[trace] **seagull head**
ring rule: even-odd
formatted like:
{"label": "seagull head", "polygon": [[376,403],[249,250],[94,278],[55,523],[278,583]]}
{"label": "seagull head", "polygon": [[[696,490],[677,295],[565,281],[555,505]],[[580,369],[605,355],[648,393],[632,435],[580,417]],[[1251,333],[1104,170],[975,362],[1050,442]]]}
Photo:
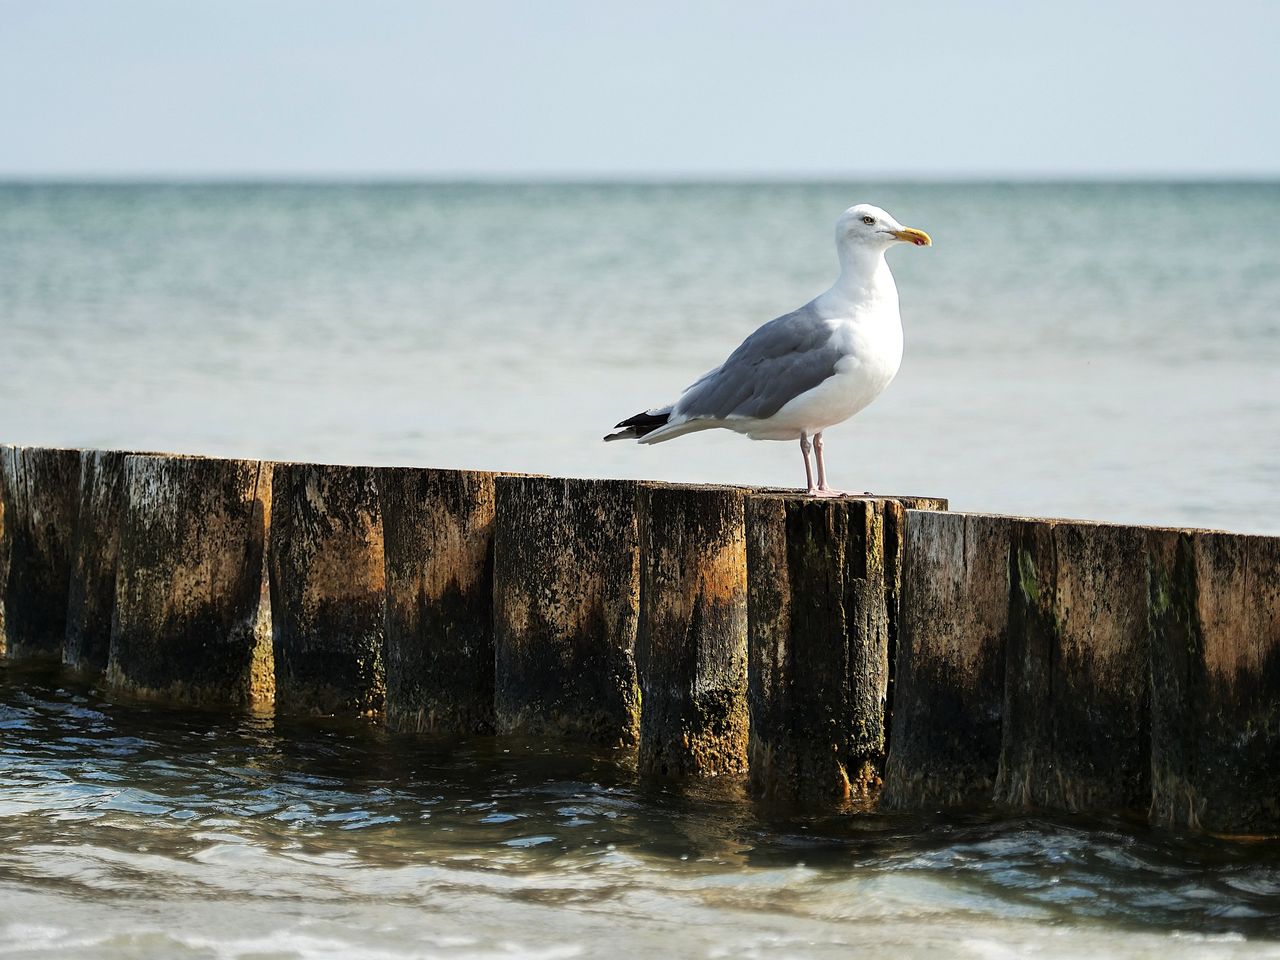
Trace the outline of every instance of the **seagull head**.
{"label": "seagull head", "polygon": [[837,221],[836,232],[837,247],[843,251],[852,252],[859,249],[883,250],[898,242],[908,242],[918,246],[931,246],[931,238],[924,231],[904,226],[883,209],[869,204],[858,204],[847,209]]}

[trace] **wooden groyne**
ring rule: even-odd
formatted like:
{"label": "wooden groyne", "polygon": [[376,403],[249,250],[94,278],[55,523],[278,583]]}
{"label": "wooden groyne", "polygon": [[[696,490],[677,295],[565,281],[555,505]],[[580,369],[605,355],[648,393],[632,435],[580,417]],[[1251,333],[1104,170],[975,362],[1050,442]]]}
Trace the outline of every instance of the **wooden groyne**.
{"label": "wooden groyne", "polygon": [[946,501],[905,496],[812,500],[797,492],[412,468],[375,468],[0,446],[0,649],[9,660],[59,660],[120,694],[225,708],[273,708],[278,714],[371,716],[397,730],[554,736],[633,751],[641,775],[666,778],[735,777],[762,800],[864,809],[926,810],[992,803],[1019,810],[1122,812],[1154,822],[1232,834],[1280,834],[1280,538],[948,512]]}

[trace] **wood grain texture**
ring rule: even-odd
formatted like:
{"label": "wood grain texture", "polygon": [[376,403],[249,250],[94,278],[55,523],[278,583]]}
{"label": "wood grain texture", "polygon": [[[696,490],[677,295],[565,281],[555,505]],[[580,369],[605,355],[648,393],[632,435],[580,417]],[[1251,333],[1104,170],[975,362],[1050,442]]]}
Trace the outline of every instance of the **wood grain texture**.
{"label": "wood grain texture", "polygon": [[115,585],[124,509],[124,452],[87,450],[80,453],[80,500],[73,549],[63,661],[69,666],[90,676],[100,674],[107,666],[115,601]]}
{"label": "wood grain texture", "polygon": [[1154,824],[1183,826],[1230,834],[1280,834],[1280,538],[1178,530],[1148,531],[1153,785],[1150,818]]}
{"label": "wood grain texture", "polygon": [[635,481],[500,477],[496,481],[494,600],[496,659],[496,715],[499,730],[555,735],[608,745],[635,745],[639,726],[639,692],[635,661],[639,598],[639,547]]}
{"label": "wood grain texture", "polygon": [[791,801],[928,809],[993,800],[1021,808],[1149,813],[1152,822],[1230,834],[1280,834],[1280,538],[950,513],[940,498],[808,498],[795,493],[401,468],[343,467],[0,446],[0,655],[58,659],[131,694],[214,706],[278,706],[281,712],[376,713],[384,695],[388,725],[398,729],[549,734],[638,749],[641,771],[680,778],[747,773],[756,796]]}
{"label": "wood grain texture", "polygon": [[494,730],[493,540],[495,503],[493,474],[484,472],[382,467],[375,472],[385,532],[387,723],[394,730],[489,733]]}
{"label": "wood grain texture", "polygon": [[0,589],[3,594],[5,651],[8,659],[44,659],[61,660],[66,632],[72,551],[79,508],[80,454],[75,450],[28,447],[8,447],[3,475],[5,507],[6,575]]}
{"label": "wood grain texture", "polygon": [[272,463],[257,461],[130,455],[124,463],[125,509],[118,564],[115,612],[107,674],[109,686],[138,696],[188,703],[239,707],[271,705],[274,693],[269,593],[266,574],[266,537],[270,521]]}
{"label": "wood grain texture", "polygon": [[750,709],[749,780],[754,795],[791,802],[871,801],[878,793],[883,769],[889,668],[889,616],[885,569],[884,524],[886,502],[868,499],[818,500],[801,496],[758,495],[747,498],[745,510],[748,566],[748,700]]}
{"label": "wood grain texture", "polygon": [[1010,805],[1074,811],[1144,811],[1150,797],[1146,546],[1142,531],[1132,527],[1051,520],[1017,520],[1011,530],[1009,558],[1009,633],[1001,762],[995,788],[996,800]]}
{"label": "wood grain texture", "polygon": [[385,702],[384,645],[384,567],[382,522],[372,468],[277,462],[273,469],[269,556],[276,713],[369,716],[381,714]]}
{"label": "wood grain texture", "polygon": [[641,552],[640,607],[636,654],[639,682],[642,694],[638,764],[641,772],[673,777],[693,777],[738,774],[746,770],[748,725],[746,697],[747,663],[746,553],[742,491],[729,488],[644,484],[640,492],[640,530]]}
{"label": "wood grain texture", "polygon": [[12,548],[12,533],[16,518],[16,465],[13,445],[3,443],[0,447],[0,657],[7,657],[8,635],[6,626],[7,588]]}
{"label": "wood grain texture", "polygon": [[1009,602],[1008,557],[1012,521],[1007,518],[908,510],[905,520],[900,625],[897,637],[891,735],[882,805],[892,809],[930,809],[986,802],[991,800],[1000,757]]}

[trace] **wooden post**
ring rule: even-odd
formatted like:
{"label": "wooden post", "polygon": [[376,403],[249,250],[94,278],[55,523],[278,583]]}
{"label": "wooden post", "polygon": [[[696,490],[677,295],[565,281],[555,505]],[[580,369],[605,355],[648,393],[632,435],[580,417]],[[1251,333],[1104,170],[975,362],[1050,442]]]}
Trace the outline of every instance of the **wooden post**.
{"label": "wooden post", "polygon": [[107,666],[115,598],[115,585],[124,506],[124,452],[86,450],[80,454],[80,500],[73,548],[63,663],[88,674],[100,674]]}
{"label": "wooden post", "polygon": [[749,626],[750,784],[755,795],[789,801],[872,800],[879,788],[885,749],[885,711],[889,677],[889,612],[885,572],[884,527],[885,501],[868,499],[817,500],[795,495],[753,495],[746,500]]}
{"label": "wooden post", "polygon": [[2,585],[6,655],[12,659],[40,658],[61,660],[66,629],[72,546],[79,504],[80,454],[75,450],[9,446],[5,451],[7,463],[4,469],[5,537],[8,547],[6,579]]}
{"label": "wooden post", "polygon": [[906,513],[900,625],[897,641],[890,744],[882,803],[887,809],[924,809],[988,802],[992,797],[1000,756],[1009,601],[1008,563],[1011,522],[1008,518],[911,510]]}
{"label": "wooden post", "polygon": [[1075,522],[1020,520],[1013,524],[1009,556],[1010,601],[1006,690],[1001,762],[994,793],[998,801],[1022,807],[1044,807],[1069,811],[1146,809],[1150,797],[1148,700],[1147,581],[1144,535],[1138,528]]}
{"label": "wooden post", "polygon": [[269,520],[272,468],[269,462],[130,455],[124,460],[125,514],[119,554],[115,611],[107,676],[110,685],[140,696],[200,704],[262,706],[271,704],[274,691],[268,587],[265,572],[265,538]]}
{"label": "wooden post", "polygon": [[385,532],[387,725],[396,730],[487,733],[494,730],[493,557],[494,475],[486,472],[384,467],[375,471]]}
{"label": "wooden post", "polygon": [[746,697],[747,653],[746,555],[742,491],[726,488],[645,484],[640,490],[640,610],[636,649],[637,669],[642,693],[638,765],[642,772],[676,777],[709,776],[744,772],[746,768],[748,730]]}
{"label": "wooden post", "polygon": [[0,658],[7,657],[8,643],[8,634],[6,626],[7,592],[13,527],[16,522],[16,477],[14,447],[8,444],[0,445]]}
{"label": "wooden post", "polygon": [[639,555],[635,482],[629,481],[500,476],[496,482],[494,594],[497,722],[499,730],[554,734],[610,745],[634,745],[639,725],[639,695],[635,665],[635,646],[639,592]]}
{"label": "wooden post", "polygon": [[275,676],[276,713],[372,716],[382,712],[385,696],[383,659],[384,583],[383,536],[376,489],[371,468],[277,462],[273,467],[269,560]]}
{"label": "wooden post", "polygon": [[1233,834],[1280,834],[1280,538],[1178,530],[1152,530],[1148,532],[1152,707],[1152,822]]}

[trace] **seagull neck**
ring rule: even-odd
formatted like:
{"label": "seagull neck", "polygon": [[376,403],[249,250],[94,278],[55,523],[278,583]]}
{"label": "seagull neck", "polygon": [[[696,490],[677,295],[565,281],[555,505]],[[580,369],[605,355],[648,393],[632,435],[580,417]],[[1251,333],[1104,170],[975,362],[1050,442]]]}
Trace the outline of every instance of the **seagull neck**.
{"label": "seagull neck", "polygon": [[882,249],[869,250],[865,249],[841,249],[840,254],[841,272],[835,284],[820,298],[833,305],[860,303],[890,297],[896,298],[896,287]]}

